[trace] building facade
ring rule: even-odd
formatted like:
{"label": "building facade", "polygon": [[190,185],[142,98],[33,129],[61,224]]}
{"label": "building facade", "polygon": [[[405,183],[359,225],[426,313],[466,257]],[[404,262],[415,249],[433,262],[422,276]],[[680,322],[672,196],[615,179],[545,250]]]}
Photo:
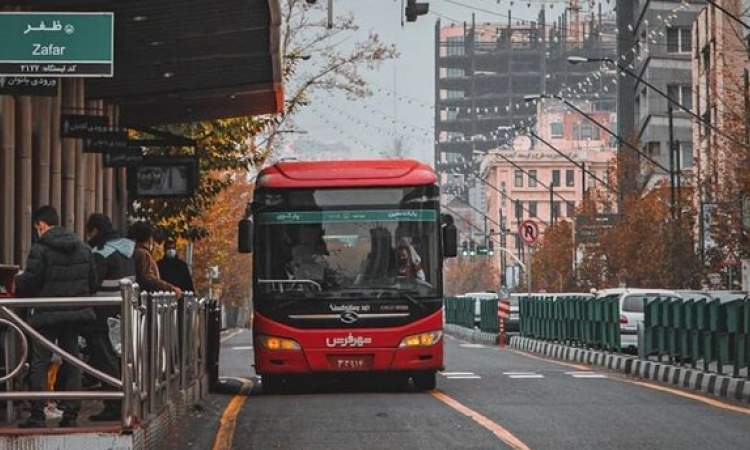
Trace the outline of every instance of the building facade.
{"label": "building facade", "polygon": [[[693,131],[696,188],[694,192],[694,207],[700,214],[697,229],[699,250],[705,261],[706,254],[714,245],[714,230],[712,226],[717,219],[713,213],[717,208],[727,211],[741,208],[744,193],[735,185],[738,167],[746,167],[750,150],[741,144],[749,142],[747,123],[750,105],[747,101],[748,95],[747,72],[750,67],[750,59],[748,55],[748,31],[714,6],[708,5],[697,16],[692,28],[693,40],[692,56],[693,98],[696,113],[713,127],[697,121],[693,123]],[[717,0],[717,4],[746,22],[750,0]]]}
{"label": "building facade", "polygon": [[[618,62],[689,110],[693,110],[691,57],[692,51],[692,23],[698,13],[706,4],[701,0],[619,0],[617,4],[618,12]],[[618,134],[641,150],[664,167],[670,168],[670,150],[669,101],[635,77],[622,73],[618,85],[618,109],[619,123]],[[678,159],[680,169],[689,171],[693,164],[693,140],[692,119],[688,113],[677,107],[673,107],[671,137],[676,152],[674,156],[674,166],[676,171]],[[643,175],[654,173],[663,177],[668,174],[661,170],[653,168],[642,160],[641,171]],[[633,151],[623,146],[623,152]]]}
{"label": "building facade", "polygon": [[[524,101],[526,95],[567,93],[596,102],[601,108],[614,111],[616,91],[612,82],[616,72],[611,71],[600,76],[592,76],[599,68],[594,65],[572,65],[567,62],[567,56],[584,54],[594,57],[614,57],[616,37],[614,16],[603,14],[601,4],[590,5],[587,1],[587,10],[567,10],[558,18],[547,18],[544,6],[540,9],[537,21],[522,21],[478,24],[474,22],[444,26],[438,20],[435,30],[435,159],[437,167],[453,167],[460,173],[467,174],[466,163],[474,161],[475,156],[508,143],[513,127],[531,124],[537,115],[535,106]],[[474,183],[465,177],[450,177],[443,175],[443,183],[455,186],[463,199],[468,199]]]}
{"label": "building facade", "polygon": [[[525,257],[526,246],[521,242],[518,231],[522,222],[529,219],[535,221],[543,234],[549,224],[562,220],[573,221],[577,209],[586,196],[596,191],[597,207],[602,213],[611,213],[615,207],[617,194],[608,191],[606,183],[610,183],[615,167],[615,149],[613,140],[588,120],[558,104],[546,103],[538,108],[537,127],[539,136],[575,162],[575,164],[541,142],[524,137],[515,139],[511,146],[492,151],[487,154],[483,163],[483,173],[490,184],[497,186],[499,190],[487,189],[486,215],[493,218],[494,223],[488,233],[500,245],[521,259]],[[577,105],[604,126],[611,127],[615,122],[615,113],[611,111],[598,111],[594,104],[581,103]],[[505,275],[506,281],[519,271],[511,269],[514,264],[503,252],[496,252],[495,261]]]}

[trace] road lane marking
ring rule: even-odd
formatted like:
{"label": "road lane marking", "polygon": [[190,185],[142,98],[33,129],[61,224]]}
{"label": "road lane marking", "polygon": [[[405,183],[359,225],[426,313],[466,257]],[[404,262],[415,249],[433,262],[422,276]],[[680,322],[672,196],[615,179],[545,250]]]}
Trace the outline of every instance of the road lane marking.
{"label": "road lane marking", "polygon": [[550,363],[552,363],[584,371],[590,371],[591,367],[587,366],[554,360],[544,358],[521,351],[511,349],[507,349],[507,351],[527,357],[533,359]]}
{"label": "road lane marking", "polygon": [[236,336],[243,332],[245,330],[240,328],[228,333],[224,336],[221,337],[220,341],[223,343]]}
{"label": "road lane marking", "polygon": [[508,377],[512,379],[540,379],[544,378],[544,375],[540,374],[518,374],[514,375],[509,375]]}
{"label": "road lane marking", "polygon": [[212,450],[228,450],[232,449],[233,438],[236,427],[237,418],[244,404],[247,399],[247,395],[252,388],[252,381],[247,379],[230,377],[238,380],[242,382],[242,387],[239,393],[233,396],[222,415],[212,448]]}
{"label": "road lane marking", "polygon": [[[621,382],[633,384],[659,391],[694,400],[717,408],[736,412],[750,416],[750,408],[743,407],[723,402],[696,394],[690,393],[673,388],[641,381],[631,380],[619,377],[612,377],[607,380],[616,380]],[[585,370],[590,370],[590,367],[583,366],[550,359],[543,358],[520,351],[509,349],[507,350],[526,357],[560,365]]]}
{"label": "road lane marking", "polygon": [[456,375],[454,376],[448,376],[447,379],[452,379],[450,380],[457,379],[481,379],[481,377],[477,375]]}
{"label": "road lane marking", "polygon": [[531,375],[536,374],[535,372],[503,372],[503,375]]}
{"label": "road lane marking", "polygon": [[638,385],[643,387],[668,393],[701,402],[708,405],[718,408],[731,411],[736,412],[750,416],[750,408],[729,404],[713,399],[671,388],[664,386],[639,381],[623,379],[618,380],[626,383]]}
{"label": "road lane marking", "polygon": [[465,348],[487,348],[487,346],[481,344],[463,343],[464,344],[459,344],[460,347]]}
{"label": "road lane marking", "polygon": [[513,449],[518,450],[530,450],[528,446],[515,436],[508,430],[480,413],[464,405],[441,391],[434,390],[429,392],[432,396],[450,407],[473,420],[492,433],[502,441]]}
{"label": "road lane marking", "polygon": [[441,372],[441,375],[445,376],[462,375],[472,375],[475,373],[471,372]]}
{"label": "road lane marking", "polygon": [[231,350],[249,350],[253,349],[253,346],[251,345],[249,346],[240,346],[230,347]]}
{"label": "road lane marking", "polygon": [[596,373],[580,373],[578,374],[571,374],[573,378],[582,379],[604,379],[608,378],[607,376],[602,374]]}

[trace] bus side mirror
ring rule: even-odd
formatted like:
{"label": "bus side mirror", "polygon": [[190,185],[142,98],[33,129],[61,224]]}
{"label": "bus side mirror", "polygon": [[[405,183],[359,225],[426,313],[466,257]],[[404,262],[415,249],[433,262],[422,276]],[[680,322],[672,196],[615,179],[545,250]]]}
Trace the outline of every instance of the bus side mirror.
{"label": "bus side mirror", "polygon": [[238,231],[238,249],[239,253],[253,253],[253,238],[254,224],[252,219],[244,219],[239,222]]}

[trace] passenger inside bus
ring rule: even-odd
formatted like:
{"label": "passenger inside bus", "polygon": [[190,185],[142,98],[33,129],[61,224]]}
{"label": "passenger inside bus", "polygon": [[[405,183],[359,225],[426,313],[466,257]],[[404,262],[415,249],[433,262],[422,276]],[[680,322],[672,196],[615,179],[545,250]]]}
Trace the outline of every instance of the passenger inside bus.
{"label": "passenger inside bus", "polygon": [[307,280],[315,281],[319,283],[324,287],[330,287],[338,284],[335,269],[331,266],[327,260],[328,252],[326,245],[323,239],[323,232],[320,226],[312,225],[303,225],[299,227],[298,238],[298,243],[292,247],[291,254],[291,260],[287,266],[287,274],[290,279]]}
{"label": "passenger inside bus", "polygon": [[396,252],[397,258],[397,277],[405,279],[408,281],[417,281],[426,282],[426,277],[421,265],[421,258],[415,249],[411,244],[408,238],[401,238]]}

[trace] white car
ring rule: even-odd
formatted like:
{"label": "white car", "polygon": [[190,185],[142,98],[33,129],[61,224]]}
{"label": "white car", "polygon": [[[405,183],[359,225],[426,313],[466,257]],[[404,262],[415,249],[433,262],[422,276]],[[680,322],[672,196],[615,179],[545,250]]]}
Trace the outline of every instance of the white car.
{"label": "white car", "polygon": [[645,317],[645,306],[647,302],[656,298],[668,298],[681,299],[681,296],[675,291],[659,289],[645,289],[619,288],[597,291],[596,298],[619,298],[621,341],[621,349],[635,351],[638,347],[638,325],[644,321]]}

